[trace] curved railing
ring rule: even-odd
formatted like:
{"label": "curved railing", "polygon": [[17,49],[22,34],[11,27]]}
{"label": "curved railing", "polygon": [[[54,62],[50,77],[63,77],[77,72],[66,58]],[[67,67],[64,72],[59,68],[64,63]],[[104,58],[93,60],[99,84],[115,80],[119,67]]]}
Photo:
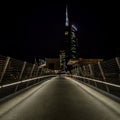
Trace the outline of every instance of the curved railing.
{"label": "curved railing", "polygon": [[81,63],[80,60],[78,64],[74,64],[72,67],[71,73],[75,78],[75,74],[78,80],[79,79],[85,83],[89,84],[95,87],[103,90],[108,92],[109,93],[114,95],[120,97],[120,90],[119,85],[120,87],[120,57],[116,57],[108,60],[101,60],[101,59],[98,61],[90,62],[92,61],[84,62],[84,59]]}
{"label": "curved railing", "polygon": [[102,81],[95,79],[81,76],[73,75],[72,76],[72,77],[82,82],[83,83],[87,84],[91,86],[95,86],[94,87],[102,90],[108,92],[108,93],[120,98],[120,85],[115,84],[107,82]]}
{"label": "curved railing", "polygon": [[28,62],[15,59],[8,56],[4,56],[0,55],[0,98],[2,98],[9,95],[14,93],[20,90],[28,87],[35,84],[40,82],[43,81],[43,80],[51,77],[54,76],[54,72],[53,71],[46,68],[42,66],[35,62],[36,63],[30,63]]}
{"label": "curved railing", "polygon": [[49,79],[55,76],[56,75],[47,75],[45,76],[37,77],[23,80],[21,81],[10,83],[2,85],[0,85],[0,98],[3,98],[10,95],[20,91],[20,90],[24,90],[23,89],[31,87],[31,86],[40,84],[40,83]]}

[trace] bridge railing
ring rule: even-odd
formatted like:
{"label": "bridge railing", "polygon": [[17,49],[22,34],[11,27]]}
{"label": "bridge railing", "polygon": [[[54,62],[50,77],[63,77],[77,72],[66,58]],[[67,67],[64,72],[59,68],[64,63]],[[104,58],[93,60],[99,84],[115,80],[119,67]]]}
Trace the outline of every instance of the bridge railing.
{"label": "bridge railing", "polygon": [[41,81],[42,80],[46,78],[48,78],[53,75],[54,75],[53,71],[49,70],[45,69],[47,68],[41,67],[37,64],[36,63],[34,64],[24,61],[18,60],[13,58],[0,55],[0,98],[9,95],[7,94],[11,94],[19,90],[27,87]]}
{"label": "bridge railing", "polygon": [[[80,65],[75,68],[72,70],[72,74],[78,76],[79,78],[83,78],[81,80],[86,83],[94,86],[101,89],[106,91],[109,92],[109,93],[114,95],[120,97],[120,87],[117,86],[120,86],[120,57],[117,57],[112,59],[104,61],[103,61],[93,64],[88,64]],[[79,77],[80,76],[82,77]]]}

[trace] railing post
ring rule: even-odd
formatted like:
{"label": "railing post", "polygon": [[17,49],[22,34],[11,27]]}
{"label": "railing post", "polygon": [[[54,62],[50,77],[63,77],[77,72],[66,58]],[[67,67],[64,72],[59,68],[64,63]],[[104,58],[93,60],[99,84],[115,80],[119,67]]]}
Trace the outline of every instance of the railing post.
{"label": "railing post", "polygon": [[22,76],[26,65],[26,60],[23,64],[23,66],[20,74],[19,79],[20,80]]}
{"label": "railing post", "polygon": [[41,76],[44,68],[42,66],[41,69],[40,76]]}
{"label": "railing post", "polygon": [[118,57],[115,58],[115,59],[119,69],[120,71],[120,63],[118,59]]}
{"label": "railing post", "polygon": [[99,61],[98,63],[98,66],[101,74],[104,81],[106,81],[106,78],[101,65]]}
{"label": "railing post", "polygon": [[[19,77],[18,80],[21,80],[21,78],[23,74],[26,64],[26,60],[23,64],[21,72]],[[17,90],[19,85],[18,83],[15,89],[15,93]]]}
{"label": "railing post", "polygon": [[[86,69],[84,64],[83,69],[84,77],[86,77]],[[85,82],[86,82],[85,78],[84,81]]]}
{"label": "railing post", "polygon": [[88,64],[88,65],[90,72],[90,76],[94,77],[92,76],[94,76],[91,64]]}
{"label": "railing post", "polygon": [[79,76],[79,65],[77,65],[77,76]]}
{"label": "railing post", "polygon": [[77,77],[79,74],[79,66],[77,66]]}
{"label": "railing post", "polygon": [[84,76],[86,76],[86,69],[85,65],[83,66]]}
{"label": "railing post", "polygon": [[2,72],[0,79],[0,83],[1,83],[5,73],[10,60],[10,57],[7,57],[6,60],[5,65]]}
{"label": "railing post", "polygon": [[32,76],[32,74],[35,67],[35,64],[33,64],[29,77],[30,79]]}
{"label": "railing post", "polygon": [[[32,76],[32,74],[35,67],[35,64],[33,64],[29,77],[30,79]],[[26,85],[26,88],[29,84],[29,81]]]}
{"label": "railing post", "polygon": [[36,78],[38,76],[39,68],[39,66],[36,73]]}
{"label": "railing post", "polygon": [[[90,76],[94,77],[94,75],[91,64],[88,64],[88,65],[90,72]],[[94,84],[95,82],[95,87],[97,87],[97,83],[95,81]]]}
{"label": "railing post", "polygon": [[[106,81],[106,77],[105,76],[101,65],[99,61],[98,64],[98,66],[100,70],[103,80]],[[106,88],[107,92],[110,92],[108,85],[106,85]]]}
{"label": "railing post", "polygon": [[75,75],[77,75],[77,66],[75,66]]}
{"label": "railing post", "polygon": [[81,75],[84,76],[83,73],[81,66],[80,65],[79,70]]}
{"label": "railing post", "polygon": [[[89,77],[89,71],[90,71],[88,66],[86,65],[84,66],[85,76],[88,77]],[[90,81],[88,80],[87,81],[90,85]]]}
{"label": "railing post", "polygon": [[[36,77],[38,77],[38,73],[40,68],[38,67],[36,74]],[[40,81],[38,80],[36,81],[35,79],[35,82]]]}

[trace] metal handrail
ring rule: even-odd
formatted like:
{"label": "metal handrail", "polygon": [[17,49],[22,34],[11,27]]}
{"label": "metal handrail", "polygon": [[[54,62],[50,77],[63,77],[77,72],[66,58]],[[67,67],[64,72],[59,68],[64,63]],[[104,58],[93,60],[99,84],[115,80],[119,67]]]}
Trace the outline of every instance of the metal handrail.
{"label": "metal handrail", "polygon": [[8,87],[14,85],[15,85],[26,82],[31,81],[38,79],[49,77],[52,77],[56,75],[45,75],[47,76],[42,76],[28,79],[16,82],[15,82],[8,84],[2,85],[1,84],[0,89],[3,88]]}
{"label": "metal handrail", "polygon": [[109,85],[115,87],[120,88],[120,85],[114,84],[107,82],[102,81],[95,79],[84,77],[75,75],[71,75],[76,78],[80,78],[92,81],[104,84]]}

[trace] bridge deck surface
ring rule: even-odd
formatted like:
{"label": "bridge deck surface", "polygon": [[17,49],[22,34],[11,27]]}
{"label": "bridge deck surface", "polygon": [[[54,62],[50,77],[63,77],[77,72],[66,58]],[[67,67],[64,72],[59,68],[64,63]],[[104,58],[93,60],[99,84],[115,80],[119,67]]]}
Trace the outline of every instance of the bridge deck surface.
{"label": "bridge deck surface", "polygon": [[16,96],[8,101],[5,102],[0,105],[0,120],[120,120],[120,114],[118,114],[113,110],[88,92],[81,86],[83,84],[77,84],[77,82],[68,78],[64,78],[58,76],[47,81],[22,93],[20,95]]}

